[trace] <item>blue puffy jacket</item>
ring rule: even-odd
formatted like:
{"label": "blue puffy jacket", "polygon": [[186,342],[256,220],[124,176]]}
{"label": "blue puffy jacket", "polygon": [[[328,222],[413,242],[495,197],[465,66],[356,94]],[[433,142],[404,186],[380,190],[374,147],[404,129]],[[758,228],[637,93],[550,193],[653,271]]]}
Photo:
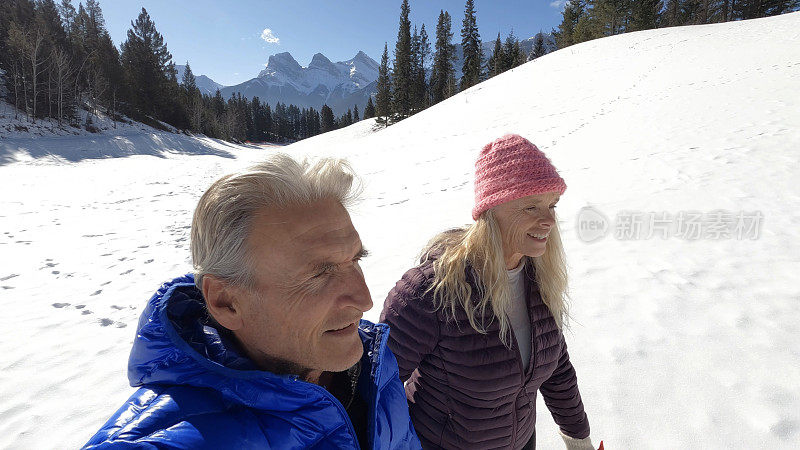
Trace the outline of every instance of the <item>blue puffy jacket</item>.
{"label": "blue puffy jacket", "polygon": [[[165,284],[153,295],[141,317],[129,361],[128,374],[131,385],[140,387],[88,442],[84,448],[178,448],[341,449],[360,448],[352,424],[342,404],[323,387],[299,380],[296,376],[282,376],[255,369],[250,361],[237,353],[214,328],[203,324],[204,310],[202,297],[190,274]],[[368,438],[373,449],[394,449],[421,448],[410,420],[403,385],[399,379],[395,357],[387,347],[388,326],[362,320],[358,329],[365,349],[362,359],[362,373],[358,383],[359,393],[368,405]]]}

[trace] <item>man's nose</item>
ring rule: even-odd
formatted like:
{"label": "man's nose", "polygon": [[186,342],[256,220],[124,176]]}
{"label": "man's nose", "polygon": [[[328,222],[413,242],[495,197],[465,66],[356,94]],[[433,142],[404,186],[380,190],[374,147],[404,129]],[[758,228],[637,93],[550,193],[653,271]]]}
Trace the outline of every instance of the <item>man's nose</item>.
{"label": "man's nose", "polygon": [[347,306],[351,306],[363,312],[369,311],[373,306],[373,304],[369,290],[360,267],[355,263],[352,270],[348,270],[348,275],[344,280],[347,293],[344,297]]}

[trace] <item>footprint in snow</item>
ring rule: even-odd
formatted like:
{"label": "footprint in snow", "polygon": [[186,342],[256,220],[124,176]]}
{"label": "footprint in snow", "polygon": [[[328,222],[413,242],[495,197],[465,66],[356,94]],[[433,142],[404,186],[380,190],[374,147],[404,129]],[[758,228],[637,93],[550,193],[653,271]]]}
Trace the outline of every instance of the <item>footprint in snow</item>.
{"label": "footprint in snow", "polygon": [[97,290],[91,294],[89,295],[91,296],[95,296],[101,293],[102,293],[102,289],[98,289],[100,290]]}
{"label": "footprint in snow", "polygon": [[52,306],[56,308],[62,308],[66,307],[70,305],[69,303],[53,303]]}
{"label": "footprint in snow", "polygon": [[0,278],[0,281],[6,281],[12,278],[19,276],[19,274],[10,274],[10,275]]}
{"label": "footprint in snow", "polygon": [[114,321],[110,319],[106,318],[102,318],[98,320],[100,321],[99,322],[102,327],[105,327],[114,324]]}
{"label": "footprint in snow", "polygon": [[770,427],[770,432],[783,439],[789,439],[800,430],[800,425],[795,421],[788,419],[783,419],[778,422]]}

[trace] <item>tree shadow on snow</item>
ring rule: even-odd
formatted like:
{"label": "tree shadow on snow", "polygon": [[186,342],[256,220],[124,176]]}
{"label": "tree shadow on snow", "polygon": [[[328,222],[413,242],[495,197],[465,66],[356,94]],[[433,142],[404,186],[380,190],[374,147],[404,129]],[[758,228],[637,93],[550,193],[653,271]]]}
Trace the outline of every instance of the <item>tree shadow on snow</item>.
{"label": "tree shadow on snow", "polygon": [[[110,136],[101,135],[19,138],[0,139],[0,167],[30,157],[36,159],[54,156],[70,162],[77,162],[88,159],[101,159],[126,157],[134,155],[149,155],[163,158],[174,154],[191,155],[211,155],[234,159],[235,155],[227,150],[213,147],[199,138],[176,134],[160,133],[138,133],[137,134]],[[221,144],[233,150],[238,146],[219,140],[214,140],[217,145]],[[258,148],[256,145],[247,147]]]}

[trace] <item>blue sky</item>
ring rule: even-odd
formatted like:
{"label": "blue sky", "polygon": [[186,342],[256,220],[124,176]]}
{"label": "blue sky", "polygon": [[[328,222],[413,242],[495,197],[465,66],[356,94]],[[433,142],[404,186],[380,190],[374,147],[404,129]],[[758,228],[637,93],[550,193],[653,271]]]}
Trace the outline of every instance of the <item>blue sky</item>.
{"label": "blue sky", "polygon": [[[225,2],[217,0],[100,0],[108,30],[117,46],[124,41],[131,22],[137,17],[142,7],[146,9],[164,37],[176,63],[183,64],[188,60],[195,75],[204,74],[224,85],[237,84],[255,77],[262,70],[270,55],[289,51],[301,65],[306,66],[316,52],[321,52],[333,61],[350,60],[360,49],[379,62],[385,41],[389,44],[390,57],[397,34],[401,1],[307,0],[232,0]],[[540,30],[548,31],[560,22],[562,1],[544,0],[475,0],[479,32],[483,40],[493,40],[499,31],[505,36],[512,28],[519,38],[529,38]],[[464,12],[464,0],[410,0],[412,25],[425,25],[431,40],[435,39],[435,28],[440,8],[448,11],[453,19],[454,42],[460,42],[460,30]]]}

